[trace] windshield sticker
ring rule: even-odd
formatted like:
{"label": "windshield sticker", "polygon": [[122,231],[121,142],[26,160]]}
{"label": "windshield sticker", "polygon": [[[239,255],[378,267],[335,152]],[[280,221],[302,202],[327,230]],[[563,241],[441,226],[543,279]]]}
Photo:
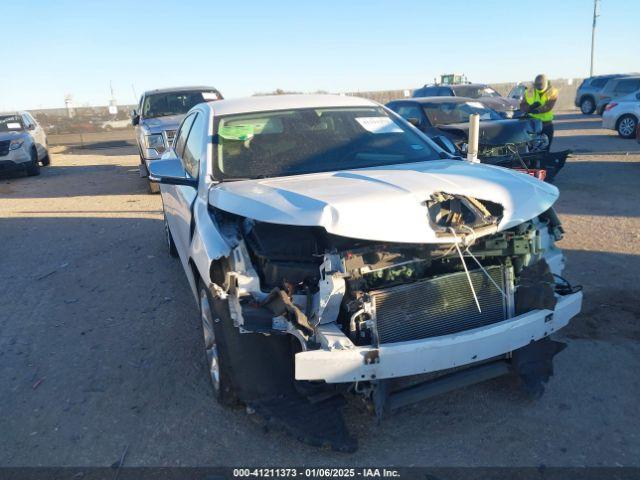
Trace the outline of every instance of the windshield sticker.
{"label": "windshield sticker", "polygon": [[374,134],[395,133],[403,133],[403,131],[391,118],[382,116],[384,117],[359,117],[355,119],[364,129]]}
{"label": "windshield sticker", "polygon": [[214,92],[202,92],[202,96],[205,101],[214,100],[218,100],[219,98],[218,94]]}
{"label": "windshield sticker", "polygon": [[8,129],[14,129],[19,130],[22,128],[20,123],[16,122],[9,122],[5,124]]}
{"label": "windshield sticker", "polygon": [[225,125],[220,127],[218,131],[218,135],[222,138],[229,140],[245,141],[253,138],[254,134],[254,129],[253,125]]}
{"label": "windshield sticker", "polygon": [[466,102],[467,105],[473,108],[483,109],[485,108],[483,104],[479,102]]}

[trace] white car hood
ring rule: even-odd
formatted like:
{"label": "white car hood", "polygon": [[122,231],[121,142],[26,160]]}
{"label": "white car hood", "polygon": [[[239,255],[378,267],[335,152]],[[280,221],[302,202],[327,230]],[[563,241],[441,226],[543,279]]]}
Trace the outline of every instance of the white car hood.
{"label": "white car hood", "polygon": [[417,163],[265,179],[225,182],[213,186],[209,193],[209,203],[216,208],[245,217],[264,222],[291,225],[324,227],[329,233],[346,237],[389,242],[424,243],[443,243],[452,241],[451,237],[436,236],[436,232],[431,228],[425,203],[433,193],[440,192],[468,196],[501,204],[505,210],[497,230],[508,229],[534,217],[547,210],[559,196],[557,188],[525,174],[504,168],[455,160],[439,160]]}

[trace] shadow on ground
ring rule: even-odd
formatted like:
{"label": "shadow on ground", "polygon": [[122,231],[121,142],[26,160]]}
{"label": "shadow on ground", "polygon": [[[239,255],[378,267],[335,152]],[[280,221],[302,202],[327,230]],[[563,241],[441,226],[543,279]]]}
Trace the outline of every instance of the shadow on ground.
{"label": "shadow on ground", "polygon": [[[53,165],[41,168],[41,174],[36,177],[29,177],[21,173],[17,173],[5,178],[0,178],[0,196],[15,199],[68,197],[79,196],[143,194],[148,192],[148,182],[139,176],[138,166],[107,163],[97,164],[55,165],[55,155]],[[105,154],[117,156],[117,149],[105,150]]]}
{"label": "shadow on ground", "polygon": [[[629,306],[628,301],[639,296],[636,284],[629,279],[640,265],[639,256],[594,252],[568,251],[570,265],[575,265],[576,283],[585,283],[586,311],[568,331],[570,347],[559,357],[555,375],[544,398],[534,404],[521,393],[514,379],[504,378],[456,391],[410,407],[376,424],[357,398],[350,400],[345,413],[350,429],[360,440],[360,451],[351,456],[305,446],[278,432],[266,432],[241,410],[224,409],[213,401],[203,357],[201,328],[196,307],[179,262],[166,254],[161,220],[138,218],[57,218],[17,218],[0,220],[0,243],[15,246],[4,254],[0,275],[8,284],[0,293],[0,353],[0,384],[6,386],[0,392],[0,464],[28,464],[34,457],[43,465],[110,465],[128,448],[128,465],[280,465],[293,462],[308,465],[323,463],[371,465],[392,450],[397,464],[537,464],[539,457],[552,464],[610,461],[638,447],[627,434],[634,428],[627,399],[638,387],[630,382],[637,366],[630,363],[637,353],[609,343],[616,339],[637,339],[637,309]],[[603,292],[585,268],[594,266],[611,280]],[[597,438],[576,434],[583,431],[603,433]],[[628,275],[613,275],[622,267]],[[607,308],[596,304],[606,300]]]}
{"label": "shadow on ground", "polygon": [[573,114],[556,114],[554,117],[554,127],[556,131],[571,130],[583,130],[602,129],[602,117],[595,115],[585,115],[577,113]]}

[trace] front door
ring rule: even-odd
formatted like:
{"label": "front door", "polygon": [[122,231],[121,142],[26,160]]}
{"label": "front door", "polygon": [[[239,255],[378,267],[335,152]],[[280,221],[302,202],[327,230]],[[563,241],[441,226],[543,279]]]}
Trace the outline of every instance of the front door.
{"label": "front door", "polygon": [[[191,245],[193,229],[192,230],[193,207],[197,194],[197,189],[191,186],[175,185],[162,185],[165,214],[183,266],[188,273],[189,266],[189,254]],[[180,160],[187,176],[198,180],[199,174],[200,157],[202,150],[202,144],[205,139],[205,118],[203,114],[195,112],[185,118],[178,132],[174,145],[175,156]],[[191,282],[193,279],[188,275]]]}

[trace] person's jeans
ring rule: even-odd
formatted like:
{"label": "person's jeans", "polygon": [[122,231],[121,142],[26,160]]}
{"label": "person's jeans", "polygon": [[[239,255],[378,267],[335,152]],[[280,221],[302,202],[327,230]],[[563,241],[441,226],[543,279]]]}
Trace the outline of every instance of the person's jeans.
{"label": "person's jeans", "polygon": [[543,122],[542,133],[546,134],[548,136],[549,142],[549,147],[550,149],[553,140],[554,134],[554,127],[552,122]]}

